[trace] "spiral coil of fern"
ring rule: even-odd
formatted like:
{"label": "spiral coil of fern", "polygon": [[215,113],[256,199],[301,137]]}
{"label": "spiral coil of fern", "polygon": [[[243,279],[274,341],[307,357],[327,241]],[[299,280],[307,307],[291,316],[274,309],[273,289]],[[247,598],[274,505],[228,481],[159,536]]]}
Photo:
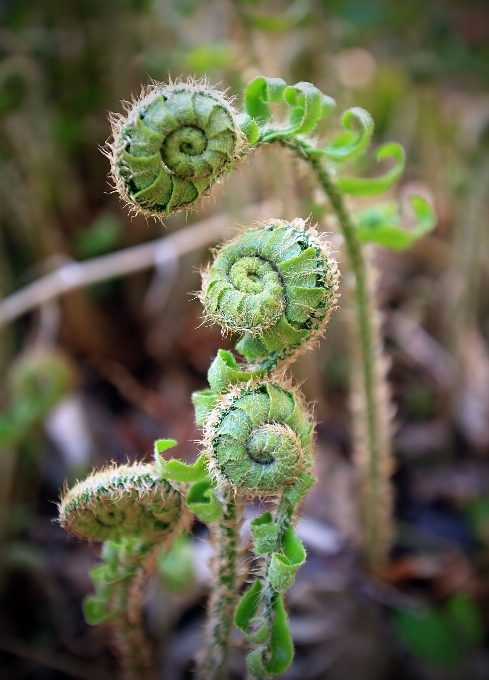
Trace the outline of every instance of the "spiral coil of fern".
{"label": "spiral coil of fern", "polygon": [[210,319],[220,324],[225,330],[246,332],[235,348],[253,363],[254,369],[269,371],[286,359],[293,360],[295,355],[321,334],[334,307],[337,276],[336,264],[330,254],[330,247],[314,229],[309,229],[303,220],[297,219],[292,223],[274,219],[251,227],[220,250],[213,264],[204,274],[202,301]]}
{"label": "spiral coil of fern", "polygon": [[257,387],[239,386],[229,392],[210,417],[205,430],[205,444],[209,454],[209,468],[218,485],[229,484],[240,493],[255,495],[277,493],[294,482],[312,463],[311,443],[313,426],[297,394],[273,383],[263,383]]}
{"label": "spiral coil of fern", "polygon": [[[208,372],[210,389],[193,395],[198,425],[204,426],[203,457],[217,493],[227,488],[226,497],[276,496],[277,507],[274,517],[267,511],[252,529],[256,555],[266,555],[262,578],[256,581],[237,607],[235,622],[252,644],[259,645],[248,655],[247,666],[253,676],[259,678],[284,672],[292,660],[293,648],[281,594],[292,584],[296,571],[305,559],[304,549],[293,529],[294,513],[313,480],[311,474],[314,423],[301,396],[283,377],[284,370],[293,359],[323,333],[336,300],[337,266],[327,244],[299,218],[291,223],[275,219],[251,227],[217,252],[214,262],[203,274],[202,300],[209,318],[221,324],[224,330],[245,333],[235,348],[249,361],[241,367],[230,352],[220,350]],[[223,677],[226,653],[223,633],[212,610],[208,654],[202,677],[218,679]],[[219,535],[219,563],[237,564],[236,553],[225,548],[225,537]],[[220,608],[219,617],[230,616]]]}
{"label": "spiral coil of fern", "polygon": [[109,144],[107,154],[111,161],[111,171],[116,187],[123,199],[139,212],[153,216],[164,215],[190,206],[210,189],[211,185],[239,155],[243,142],[243,136],[235,113],[230,103],[220,91],[211,88],[203,82],[188,81],[167,85],[156,83],[144,89],[140,98],[132,103],[126,116],[112,116],[113,143]]}
{"label": "spiral coil of fern", "polygon": [[179,520],[185,509],[181,493],[168,482],[159,476],[152,465],[140,464],[132,466],[121,466],[91,475],[68,492],[63,499],[60,506],[60,521],[67,532],[82,538],[99,541],[112,540],[132,536],[149,540],[161,540],[174,532]]}
{"label": "spiral coil of fern", "polygon": [[91,576],[95,586],[95,595],[85,599],[84,610],[87,621],[92,625],[111,620],[115,635],[114,643],[116,654],[120,656],[124,680],[148,680],[152,675],[152,654],[142,626],[144,600],[142,590],[155,558],[156,549],[171,542],[179,532],[188,528],[191,516],[184,504],[183,496],[177,485],[170,483],[158,474],[154,465],[137,464],[132,466],[121,466],[93,474],[66,493],[60,505],[60,521],[67,532],[86,540],[104,541],[102,552],[103,563],[92,570]]}

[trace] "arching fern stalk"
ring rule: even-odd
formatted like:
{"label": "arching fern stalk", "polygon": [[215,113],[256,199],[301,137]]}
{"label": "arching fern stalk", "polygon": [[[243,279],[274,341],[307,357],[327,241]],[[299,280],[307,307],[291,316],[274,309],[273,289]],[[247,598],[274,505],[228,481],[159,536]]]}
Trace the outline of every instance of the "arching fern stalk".
{"label": "arching fern stalk", "polygon": [[[302,82],[290,87],[281,79],[257,77],[246,87],[245,106],[247,113],[241,120],[251,148],[257,148],[265,144],[276,144],[291,151],[308,164],[328,198],[343,236],[349,266],[354,277],[353,295],[356,315],[360,381],[355,410],[356,458],[361,470],[361,516],[363,524],[363,547],[365,558],[373,567],[385,560],[391,541],[391,496],[388,478],[390,450],[390,409],[385,377],[385,368],[377,314],[363,243],[373,242],[395,250],[403,250],[433,228],[436,222],[433,210],[426,200],[418,196],[411,196],[411,205],[418,223],[409,230],[403,229],[397,203],[392,201],[352,215],[347,208],[344,195],[373,196],[384,192],[399,180],[404,166],[404,151],[400,145],[392,143],[383,144],[376,153],[377,161],[390,159],[395,163],[384,175],[367,179],[338,176],[339,164],[356,157],[366,150],[374,129],[373,120],[365,110],[355,107],[346,111],[340,119],[345,130],[321,147],[308,136],[320,121],[333,111],[336,102],[309,83]],[[269,102],[282,102],[290,105],[289,123],[282,127],[274,124],[269,108]]]}

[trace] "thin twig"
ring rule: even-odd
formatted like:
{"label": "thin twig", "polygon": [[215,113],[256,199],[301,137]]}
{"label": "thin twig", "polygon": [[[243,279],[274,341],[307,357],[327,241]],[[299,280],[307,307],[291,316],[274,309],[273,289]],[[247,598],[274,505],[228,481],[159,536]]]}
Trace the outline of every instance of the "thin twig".
{"label": "thin twig", "polygon": [[[155,266],[160,267],[178,257],[213,243],[220,239],[236,226],[235,220],[229,215],[225,213],[214,216],[159,239],[101,257],[82,262],[69,262],[48,275],[42,277],[4,299],[0,304],[0,327],[47,302],[75,289],[82,288],[95,283],[128,275]],[[263,219],[270,216],[276,208],[276,202],[267,201],[247,207],[244,216],[246,220]]]}

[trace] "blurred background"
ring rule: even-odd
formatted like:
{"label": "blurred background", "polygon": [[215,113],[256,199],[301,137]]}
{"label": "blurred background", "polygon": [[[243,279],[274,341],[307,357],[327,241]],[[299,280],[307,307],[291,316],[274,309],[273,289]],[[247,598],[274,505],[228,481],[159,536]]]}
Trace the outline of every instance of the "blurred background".
{"label": "blurred background", "polygon": [[[306,500],[300,534],[310,553],[288,597],[297,658],[284,678],[307,680],[489,680],[489,144],[489,3],[466,0],[234,0],[0,0],[0,294],[3,298],[73,261],[82,262],[151,241],[209,219],[209,243],[166,258],[162,265],[85,286],[21,313],[16,311],[0,328],[0,676],[6,680],[108,679],[117,677],[107,629],[85,625],[80,602],[93,588],[87,572],[97,561],[100,547],[69,538],[55,522],[60,489],[105,463],[151,459],[153,439],[169,436],[180,441],[174,455],[192,462],[199,447],[190,394],[206,386],[206,371],[218,348],[233,346],[216,328],[201,325],[201,304],[190,293],[200,288],[199,267],[208,260],[215,216],[224,216],[229,229],[259,217],[308,217],[330,232],[328,205],[296,160],[273,148],[248,157],[194,213],[178,213],[161,223],[130,216],[107,182],[108,162],[100,151],[110,133],[107,111],[116,111],[149,80],[203,75],[238,99],[246,83],[258,74],[311,82],[338,101],[338,112],[356,104],[370,111],[376,124],[373,148],[384,141],[399,141],[407,151],[407,168],[396,195],[416,191],[433,199],[438,216],[437,229],[405,253],[375,251],[391,390],[397,408],[395,443],[396,542],[388,565],[379,574],[366,573],[359,560],[349,408],[348,305],[345,293],[321,347],[303,356],[293,369],[319,421],[315,486]],[[191,678],[205,620],[208,546],[204,527],[196,524],[194,538],[182,544],[177,554],[163,555],[150,585],[146,625],[157,646],[158,673],[165,680]],[[243,678],[243,654],[238,637],[230,677]],[[28,377],[34,363],[41,362],[47,373],[39,383]],[[325,136],[339,129],[335,114],[320,129]],[[369,173],[371,154],[351,169]],[[337,235],[331,235],[339,260],[343,260]]]}

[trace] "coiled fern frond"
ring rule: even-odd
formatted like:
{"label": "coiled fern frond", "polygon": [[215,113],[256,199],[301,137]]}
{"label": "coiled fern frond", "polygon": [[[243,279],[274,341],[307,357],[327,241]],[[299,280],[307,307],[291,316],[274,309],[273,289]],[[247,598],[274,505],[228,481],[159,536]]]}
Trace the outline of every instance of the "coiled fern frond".
{"label": "coiled fern frond", "polygon": [[331,246],[318,232],[300,219],[289,222],[274,219],[251,227],[220,249],[212,265],[204,272],[202,298],[208,317],[219,324],[227,331],[245,333],[235,348],[253,364],[253,369],[269,371],[286,359],[292,360],[322,334],[335,304],[338,274],[336,262],[331,254]]}
{"label": "coiled fern frond", "polygon": [[186,511],[182,495],[172,484],[158,475],[153,465],[139,464],[140,465],[114,467],[92,475],[66,493],[60,505],[60,521],[67,532],[84,539],[99,541],[120,539],[128,536],[161,541],[178,530],[181,518]]}
{"label": "coiled fern frond", "polygon": [[[142,625],[144,600],[142,588],[153,567],[157,552],[164,544],[168,546],[179,533],[188,529],[192,516],[185,504],[182,491],[177,484],[163,479],[153,464],[136,464],[132,466],[113,467],[93,474],[64,494],[59,509],[60,522],[68,533],[90,541],[103,541],[102,552],[103,563],[95,567],[91,573],[95,588],[95,595],[87,597],[84,602],[85,616],[90,625],[110,621],[114,631],[114,645],[116,654],[120,656],[124,680],[149,680],[152,676],[152,653]],[[160,448],[168,448],[175,444],[174,440],[161,440]]]}
{"label": "coiled fern frond", "polygon": [[223,93],[210,87],[204,81],[168,83],[154,83],[143,89],[141,96],[127,106],[127,116],[111,115],[113,141],[106,147],[111,163],[111,173],[117,189],[123,199],[138,212],[158,217],[193,205],[240,155],[244,138],[238,123],[238,117],[230,102]]}
{"label": "coiled fern frond", "polygon": [[223,397],[206,422],[204,443],[210,472],[217,485],[228,484],[241,493],[254,495],[278,493],[295,482],[301,474],[312,466],[312,436],[313,424],[303,403],[297,393],[273,382],[264,382],[254,387],[247,385],[237,387]]}

